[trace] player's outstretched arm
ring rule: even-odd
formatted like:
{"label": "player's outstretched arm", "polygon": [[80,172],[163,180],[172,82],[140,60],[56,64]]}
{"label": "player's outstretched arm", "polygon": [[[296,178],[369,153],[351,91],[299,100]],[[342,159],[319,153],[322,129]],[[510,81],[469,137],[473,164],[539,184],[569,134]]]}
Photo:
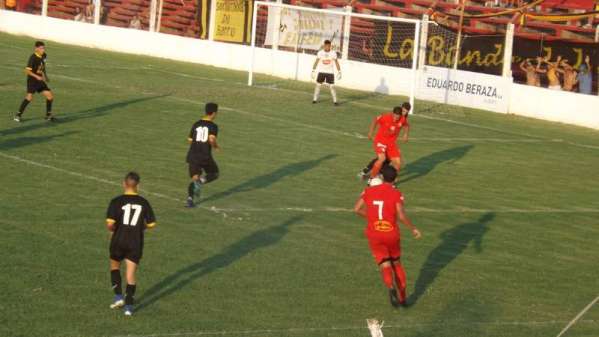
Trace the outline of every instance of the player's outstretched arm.
{"label": "player's outstretched arm", "polygon": [[376,130],[377,122],[377,117],[375,117],[371,123],[369,129],[368,135],[368,139],[372,139],[375,131]]}
{"label": "player's outstretched arm", "polygon": [[367,218],[367,214],[366,212],[364,200],[361,198],[359,198],[356,203],[354,207],[354,212],[358,215],[362,217]]}
{"label": "player's outstretched arm", "polygon": [[318,57],[315,60],[315,61],[312,68],[312,73],[311,75],[312,79],[315,79],[316,75],[316,71],[318,64],[320,60]]}
{"label": "player's outstretched arm", "polygon": [[398,216],[400,221],[408,227],[412,233],[415,239],[419,239],[421,238],[421,234],[419,230],[418,230],[407,216],[401,203],[397,203],[396,206]]}
{"label": "player's outstretched arm", "polygon": [[115,220],[110,218],[107,218],[106,220],[106,224],[107,228],[110,232],[114,232],[115,228],[114,229]]}
{"label": "player's outstretched arm", "polygon": [[341,69],[338,59],[334,58],[336,59],[334,59],[337,71],[337,78],[339,81],[342,77]]}
{"label": "player's outstretched arm", "polygon": [[218,145],[216,136],[214,135],[210,135],[209,138],[210,146],[211,144],[212,148],[216,150],[220,150],[220,146]]}
{"label": "player's outstretched arm", "polygon": [[409,124],[406,124],[403,128],[403,134],[402,141],[405,143],[407,143],[409,139],[409,132],[410,128]]}

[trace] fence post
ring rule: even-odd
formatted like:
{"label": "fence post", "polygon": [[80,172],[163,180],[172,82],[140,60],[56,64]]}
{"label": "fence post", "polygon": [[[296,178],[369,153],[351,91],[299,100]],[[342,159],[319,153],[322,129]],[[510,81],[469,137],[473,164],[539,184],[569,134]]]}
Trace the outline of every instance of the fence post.
{"label": "fence post", "polygon": [[504,48],[502,76],[505,77],[511,77],[512,75],[511,67],[512,65],[513,43],[514,33],[514,23],[508,23],[506,33],[504,44]]}
{"label": "fence post", "polygon": [[149,26],[149,31],[151,32],[155,32],[156,30],[156,20],[157,2],[159,1],[155,0],[151,0],[150,7]]}
{"label": "fence post", "polygon": [[97,25],[100,23],[101,5],[101,0],[94,0],[94,24]]}
{"label": "fence post", "polygon": [[209,28],[209,38],[207,38],[211,41],[214,41],[216,22],[216,12],[217,0],[210,0],[210,7]]}
{"label": "fence post", "polygon": [[342,58],[343,60],[347,60],[349,56],[349,46],[351,26],[351,18],[352,18],[351,14],[353,10],[352,6],[349,5],[344,7],[346,14],[344,17],[343,38]]}
{"label": "fence post", "polygon": [[419,44],[418,65],[418,69],[422,69],[425,65],[426,59],[427,43],[428,39],[429,19],[429,15],[424,14],[422,18],[421,25],[421,32]]}
{"label": "fence post", "polygon": [[48,0],[43,0],[42,3],[42,11],[41,15],[44,17],[48,16],[47,15],[48,4]]}
{"label": "fence post", "polygon": [[[274,50],[278,50],[279,45],[278,47],[280,33],[281,19],[281,14],[282,8],[280,7],[270,7],[267,9],[273,8],[274,10],[274,15],[273,26],[271,31],[273,32],[273,42],[272,49]],[[283,0],[277,0],[276,3],[281,5],[282,1]]]}

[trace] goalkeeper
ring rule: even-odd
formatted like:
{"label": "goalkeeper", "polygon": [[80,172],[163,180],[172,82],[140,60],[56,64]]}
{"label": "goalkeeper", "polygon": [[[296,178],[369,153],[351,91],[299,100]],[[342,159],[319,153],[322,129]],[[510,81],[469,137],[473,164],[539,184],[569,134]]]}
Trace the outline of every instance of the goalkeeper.
{"label": "goalkeeper", "polygon": [[317,52],[317,57],[314,63],[312,73],[312,79],[316,79],[316,85],[313,98],[313,104],[317,103],[319,96],[322,84],[325,83],[329,85],[330,90],[334,105],[338,105],[336,92],[334,84],[335,84],[335,73],[333,63],[336,67],[337,71],[337,80],[341,80],[341,71],[336,52],[331,49],[331,40],[325,40],[323,49]]}

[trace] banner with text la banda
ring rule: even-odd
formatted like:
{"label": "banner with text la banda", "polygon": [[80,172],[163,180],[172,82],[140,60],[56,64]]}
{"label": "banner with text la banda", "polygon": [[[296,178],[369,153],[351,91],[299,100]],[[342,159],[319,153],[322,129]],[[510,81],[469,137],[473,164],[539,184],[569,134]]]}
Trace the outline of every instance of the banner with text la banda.
{"label": "banner with text la banda", "polygon": [[499,112],[507,113],[509,105],[509,98],[511,82],[511,78],[497,76],[439,67],[425,66],[420,73],[418,82],[417,98],[436,102]]}
{"label": "banner with text la banda", "polygon": [[[281,47],[317,51],[321,49],[323,42],[327,39],[331,41],[333,50],[340,51],[341,37],[344,16],[340,15],[304,11],[296,9],[284,8],[268,6],[268,18],[265,45],[272,46],[277,35],[274,31],[278,30],[278,46]],[[280,25],[277,18],[280,17]]]}

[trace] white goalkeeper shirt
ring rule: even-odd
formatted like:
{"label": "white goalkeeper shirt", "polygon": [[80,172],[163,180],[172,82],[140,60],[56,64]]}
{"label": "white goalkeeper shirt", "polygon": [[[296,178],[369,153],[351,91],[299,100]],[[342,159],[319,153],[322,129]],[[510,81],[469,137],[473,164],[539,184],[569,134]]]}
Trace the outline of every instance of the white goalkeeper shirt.
{"label": "white goalkeeper shirt", "polygon": [[325,73],[334,74],[334,63],[337,58],[337,54],[333,49],[328,52],[323,50],[319,50],[317,54],[317,58],[319,59],[318,67],[317,68],[317,72],[321,73]]}

